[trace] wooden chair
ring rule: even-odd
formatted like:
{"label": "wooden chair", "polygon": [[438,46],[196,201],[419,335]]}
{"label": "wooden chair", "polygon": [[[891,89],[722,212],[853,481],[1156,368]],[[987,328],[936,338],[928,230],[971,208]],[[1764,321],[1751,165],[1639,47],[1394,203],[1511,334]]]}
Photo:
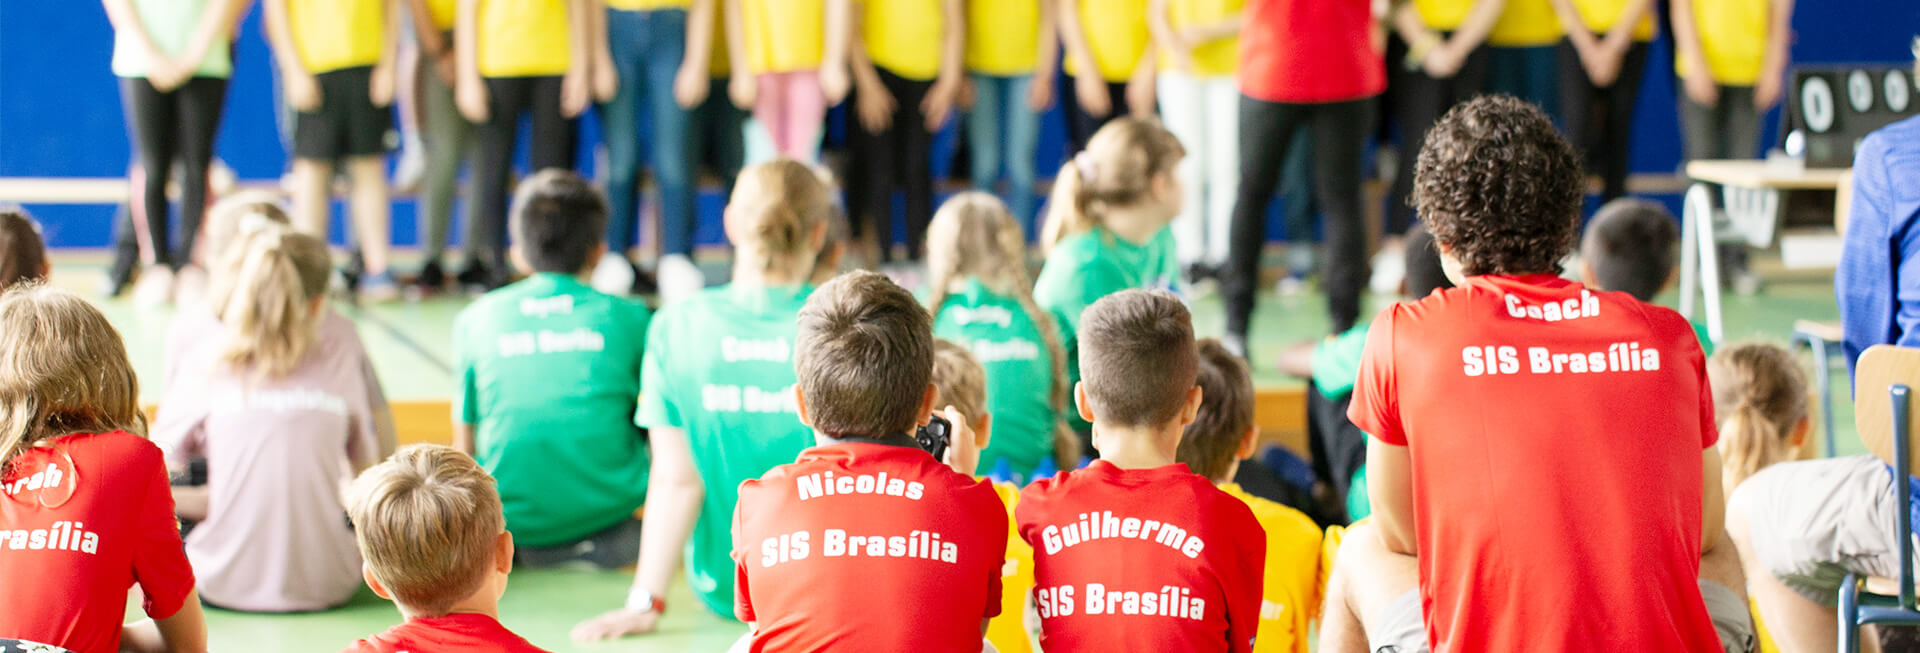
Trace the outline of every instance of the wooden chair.
{"label": "wooden chair", "polygon": [[1862,441],[1873,454],[1894,468],[1893,481],[1889,490],[1894,493],[1897,512],[1895,535],[1899,543],[1900,564],[1897,597],[1868,593],[1865,577],[1850,573],[1839,591],[1839,652],[1856,653],[1860,650],[1860,627],[1869,624],[1920,625],[1920,606],[1916,606],[1912,509],[1910,474],[1915,466],[1910,436],[1914,429],[1911,395],[1912,388],[1920,385],[1920,349],[1879,345],[1864,351],[1856,367],[1856,427]]}

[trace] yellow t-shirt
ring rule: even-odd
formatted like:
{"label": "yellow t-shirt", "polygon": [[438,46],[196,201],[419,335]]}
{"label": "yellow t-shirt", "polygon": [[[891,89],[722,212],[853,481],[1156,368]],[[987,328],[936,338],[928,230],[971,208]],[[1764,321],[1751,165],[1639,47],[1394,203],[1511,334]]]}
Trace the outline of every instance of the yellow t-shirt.
{"label": "yellow t-shirt", "polygon": [[662,9],[686,9],[690,4],[690,0],[606,0],[609,8],[630,11],[646,11]]}
{"label": "yellow t-shirt", "polygon": [[[1597,34],[1611,29],[1629,4],[1638,0],[1573,0],[1586,27]],[[1658,8],[1649,7],[1633,34],[1635,40],[1643,42],[1652,42],[1655,32],[1653,14]]]}
{"label": "yellow t-shirt", "polygon": [[969,72],[998,76],[1014,76],[1032,74],[1037,68],[1039,53],[1039,32],[1041,17],[1037,0],[968,0],[967,5],[966,65]]}
{"label": "yellow t-shirt", "polygon": [[1462,24],[1474,5],[1475,0],[1414,0],[1414,5],[1424,25],[1431,29],[1439,31],[1451,31],[1456,29]]}
{"label": "yellow t-shirt", "polygon": [[385,22],[385,3],[381,0],[289,0],[288,19],[292,28],[292,36],[302,64],[310,74],[378,64],[383,53]]}
{"label": "yellow t-shirt", "polygon": [[[1126,82],[1133,75],[1150,41],[1146,18],[1147,0],[1079,0],[1079,17],[1100,76],[1108,82]],[[1069,75],[1079,75],[1074,57],[1068,57],[1065,69]]]}
{"label": "yellow t-shirt", "polygon": [[568,0],[481,0],[479,7],[477,48],[478,66],[481,76],[493,78],[555,76],[564,74],[571,65],[571,38],[568,20]]}
{"label": "yellow t-shirt", "polygon": [[728,51],[728,41],[726,37],[724,8],[721,3],[716,3],[714,10],[714,34],[711,41],[711,54],[709,66],[710,77],[716,79],[726,78],[730,75],[731,63]]}
{"label": "yellow t-shirt", "polygon": [[428,0],[427,5],[430,17],[434,26],[441,31],[449,31],[455,29],[456,21],[458,0]]}
{"label": "yellow t-shirt", "polygon": [[1251,495],[1234,483],[1226,483],[1219,486],[1221,490],[1246,502],[1267,536],[1266,557],[1259,625],[1253,649],[1255,653],[1308,653],[1311,623],[1317,618],[1324,586],[1322,564],[1322,533],[1317,524],[1299,511],[1269,500]]}
{"label": "yellow t-shirt", "polygon": [[941,0],[864,0],[864,22],[863,36],[868,55],[876,66],[907,79],[925,81],[934,79],[939,73],[944,24]]}
{"label": "yellow t-shirt", "polygon": [[[1176,30],[1196,25],[1204,25],[1219,22],[1242,11],[1246,0],[1171,0],[1168,6],[1170,24]],[[1229,37],[1204,42],[1196,46],[1192,53],[1196,75],[1210,77],[1233,75],[1237,71],[1238,37]],[[1163,61],[1162,69],[1172,69],[1171,61]]]}
{"label": "yellow t-shirt", "polygon": [[1563,37],[1564,31],[1550,0],[1507,0],[1502,13],[1488,37],[1488,44],[1498,47],[1535,47],[1553,45]]}
{"label": "yellow t-shirt", "polygon": [[750,71],[753,75],[818,69],[824,56],[825,0],[743,0],[743,21]]}
{"label": "yellow t-shirt", "polygon": [[992,485],[1005,506],[1009,516],[1008,544],[1005,563],[1002,569],[1002,609],[1000,615],[990,620],[986,633],[987,640],[1001,653],[1031,653],[1035,651],[1035,634],[1028,630],[1025,623],[1028,597],[1034,585],[1034,559],[1031,547],[1021,538],[1012,517],[1021,489],[1012,483],[998,482]]}
{"label": "yellow t-shirt", "polygon": [[[1768,0],[1694,0],[1693,8],[1696,27],[1712,79],[1722,84],[1737,86],[1751,86],[1758,80],[1767,43],[1770,9]],[[1676,72],[1682,76],[1689,74],[1685,57],[1675,56]]]}

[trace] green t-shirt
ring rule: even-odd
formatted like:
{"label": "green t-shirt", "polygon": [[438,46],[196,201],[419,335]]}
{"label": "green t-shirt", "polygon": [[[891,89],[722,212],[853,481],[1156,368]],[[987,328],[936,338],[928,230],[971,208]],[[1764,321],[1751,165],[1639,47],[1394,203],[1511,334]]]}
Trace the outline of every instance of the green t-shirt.
{"label": "green t-shirt", "polygon": [[1327,400],[1337,401],[1349,395],[1356,383],[1367,337],[1369,324],[1364,323],[1354,326],[1345,332],[1323,340],[1316,344],[1311,353],[1312,381]]}
{"label": "green t-shirt", "polygon": [[576,541],[622,522],[644,504],[650,461],[647,445],[629,419],[640,395],[643,343],[651,312],[642,304],[603,294],[566,275],[543,273],[489,293],[463,310],[454,321],[454,345],[459,388],[452,411],[455,421],[475,426],[476,459],[497,481],[508,528],[522,546],[550,546]]}
{"label": "green t-shirt", "polygon": [[[133,0],[133,8],[141,26],[158,50],[176,57],[185,50],[204,12],[218,5],[207,0]],[[112,72],[118,77],[139,78],[147,76],[152,64],[144,48],[138,46],[132,35],[121,30],[116,32],[111,64]],[[231,76],[230,41],[230,25],[221,25],[205,55],[195,68],[194,76],[224,78]]]}
{"label": "green t-shirt", "polygon": [[[1042,308],[1052,313],[1059,324],[1068,359],[1068,373],[1072,383],[1078,383],[1081,377],[1078,361],[1077,329],[1081,313],[1097,300],[1119,291],[1141,288],[1177,290],[1179,272],[1171,227],[1164,228],[1145,244],[1130,243],[1101,226],[1064,238],[1050,250],[1035,286],[1035,300]],[[1085,431],[1091,426],[1070,409],[1070,424],[1075,430]]]}
{"label": "green t-shirt", "polygon": [[813,288],[809,286],[767,287],[723,286],[665,307],[653,322],[642,372],[643,397],[634,420],[639,426],[677,428],[686,432],[705,493],[686,557],[689,582],[698,597],[716,614],[733,617],[735,566],[732,557],[731,525],[741,481],[757,478],[775,466],[793,462],[801,451],[815,444],[812,431],[798,420],[792,390],[796,378],[791,349],[797,333],[797,315]]}
{"label": "green t-shirt", "polygon": [[[1055,370],[1041,328],[1015,298],[995,293],[976,279],[968,279],[964,290],[950,295],[934,321],[933,333],[970,349],[986,370],[987,409],[992,415],[993,436],[988,447],[981,452],[979,469],[991,470],[1003,460],[1024,478],[1054,453],[1053,432],[1064,416],[1065,406],[1057,407],[1050,401]],[[1050,319],[1044,328],[1054,329]]]}
{"label": "green t-shirt", "polygon": [[1697,322],[1691,324],[1699,341],[1704,356],[1711,357],[1714,353],[1715,349],[1715,345],[1706,326]]}

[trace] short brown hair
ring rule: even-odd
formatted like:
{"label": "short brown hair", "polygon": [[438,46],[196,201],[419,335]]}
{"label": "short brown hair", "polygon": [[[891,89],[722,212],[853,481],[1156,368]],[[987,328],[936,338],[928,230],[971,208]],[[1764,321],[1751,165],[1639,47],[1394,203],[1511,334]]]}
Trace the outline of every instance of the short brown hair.
{"label": "short brown hair", "polygon": [[949,340],[936,338],[933,342],[933,363],[930,381],[938,390],[938,406],[952,406],[969,420],[977,420],[987,412],[986,372],[983,366],[969,349]]}
{"label": "short brown hair", "polygon": [[1619,198],[1607,203],[1598,210],[1589,223],[1581,247],[1582,257],[1594,274],[1593,282],[1602,289],[1625,292],[1643,302],[1650,302],[1666,285],[1677,265],[1677,246],[1680,234],[1674,217],[1663,205],[1639,198]]}
{"label": "short brown hair", "polygon": [[44,279],[47,265],[47,254],[39,224],[22,210],[0,210],[0,289],[11,287],[19,283]]}
{"label": "short brown hair", "polygon": [[1254,419],[1254,393],[1248,366],[1245,361],[1229,352],[1219,340],[1210,338],[1197,342],[1198,365],[1197,383],[1202,390],[1203,399],[1194,423],[1187,427],[1178,449],[1177,460],[1187,465],[1193,472],[1213,480],[1221,480],[1231,466],[1242,438],[1252,428]]}
{"label": "short brown hair", "polygon": [[138,401],[138,380],[127,356],[121,335],[97,308],[73,293],[36,282],[17,284],[0,296],[0,476],[15,456],[49,439],[75,433],[103,433],[118,430],[145,436],[146,422]]}
{"label": "short brown hair", "polygon": [[1412,200],[1418,212],[1439,244],[1448,249],[1466,275],[1558,273],[1561,260],[1574,249],[1585,188],[1581,165],[1575,151],[1537,107],[1508,95],[1479,96],[1452,109],[1431,128],[1418,155]]}
{"label": "short brown hair", "polygon": [[538,172],[522,181],[515,191],[509,221],[515,247],[533,271],[574,274],[586,269],[596,248],[603,243],[609,215],[607,201],[590,182],[570,170],[550,168]]}
{"label": "short brown hair", "polygon": [[442,445],[416,444],[399,449],[391,458],[361,474],[353,485],[348,509],[363,557],[373,576],[404,606],[417,616],[443,616],[459,601],[479,590],[493,565],[497,537],[505,530],[502,506],[494,480],[468,455]]}
{"label": "short brown hair", "polygon": [[912,295],[881,274],[866,270],[845,273],[817,289],[799,312],[795,354],[796,375],[813,429],[832,437],[861,436],[875,437],[910,432],[919,422],[920,402],[929,383],[933,358],[930,316]]}
{"label": "short brown hair", "polygon": [[1198,366],[1190,314],[1184,303],[1167,291],[1134,289],[1111,294],[1084,310],[1078,332],[1079,360],[1085,392],[1098,421],[1130,426],[1164,424],[1176,418],[1187,400],[1187,394],[1195,385]]}

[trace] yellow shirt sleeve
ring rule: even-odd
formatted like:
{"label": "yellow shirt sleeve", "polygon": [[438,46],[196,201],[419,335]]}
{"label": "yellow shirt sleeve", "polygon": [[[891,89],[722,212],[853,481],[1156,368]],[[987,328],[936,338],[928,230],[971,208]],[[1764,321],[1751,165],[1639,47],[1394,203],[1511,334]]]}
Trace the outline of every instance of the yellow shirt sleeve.
{"label": "yellow shirt sleeve", "polygon": [[[1106,81],[1116,83],[1128,81],[1135,72],[1150,41],[1146,18],[1147,0],[1080,0],[1078,14],[1100,75]],[[1068,57],[1065,70],[1070,75],[1079,75],[1074,57]]]}
{"label": "yellow shirt sleeve", "polygon": [[1034,558],[1030,546],[1020,537],[1012,516],[1019,497],[1019,488],[1010,483],[1000,482],[993,486],[1008,511],[1009,522],[1007,556],[1002,572],[1002,609],[1000,615],[990,620],[986,633],[987,640],[1001,653],[1031,653],[1038,650],[1035,641],[1036,634],[1026,626],[1027,600],[1034,586]]}
{"label": "yellow shirt sleeve", "polygon": [[1039,53],[1040,16],[1039,3],[1034,0],[968,0],[967,4],[966,66],[969,72],[1005,77],[1032,74],[1037,68]]}
{"label": "yellow shirt sleeve", "polygon": [[[1586,27],[1597,34],[1611,29],[1630,3],[1637,0],[1574,0],[1577,9]],[[1658,11],[1657,7],[1650,7],[1634,30],[1633,36],[1636,41],[1649,42],[1653,40],[1655,33],[1653,14]]]}
{"label": "yellow shirt sleeve", "polygon": [[[1177,30],[1193,26],[1217,23],[1243,11],[1246,0],[1171,0],[1168,5],[1170,25]],[[1203,42],[1193,48],[1194,74],[1204,77],[1232,76],[1237,70],[1238,52],[1238,37],[1230,37]],[[1161,68],[1169,71],[1173,65],[1171,61],[1163,61]]]}
{"label": "yellow shirt sleeve", "polygon": [[1556,44],[1563,36],[1563,28],[1549,0],[1507,0],[1500,16],[1488,38],[1489,44],[1498,47],[1538,47]]}
{"label": "yellow shirt sleeve", "polygon": [[430,17],[435,27],[442,31],[449,31],[455,29],[456,16],[458,0],[428,0],[427,4]]}
{"label": "yellow shirt sleeve", "polygon": [[565,74],[571,65],[571,41],[567,0],[481,0],[479,7],[477,47],[478,66],[481,76],[493,78],[555,76]]}
{"label": "yellow shirt sleeve", "polygon": [[824,59],[825,0],[743,0],[743,19],[750,73],[757,74],[801,71],[817,69]]}
{"label": "yellow shirt sleeve", "polygon": [[[1770,7],[1768,0],[1693,0],[1695,24],[1711,76],[1717,83],[1734,86],[1752,86],[1759,79],[1768,38]],[[1689,74],[1686,58],[1675,56],[1676,73],[1682,76]]]}
{"label": "yellow shirt sleeve", "polygon": [[1247,493],[1235,484],[1222,484],[1221,489],[1247,503],[1266,535],[1267,545],[1259,625],[1253,648],[1254,653],[1308,653],[1311,628],[1318,615],[1324,581],[1323,564],[1323,537],[1318,525],[1297,510]]}
{"label": "yellow shirt sleeve", "polygon": [[1451,31],[1457,29],[1464,21],[1474,4],[1474,0],[1414,0],[1415,8],[1425,25],[1430,29],[1441,31]]}
{"label": "yellow shirt sleeve", "polygon": [[863,36],[868,55],[876,66],[909,80],[926,81],[934,79],[939,72],[944,23],[941,0],[864,0],[865,14]]}
{"label": "yellow shirt sleeve", "polygon": [[288,9],[296,50],[304,67],[312,74],[379,64],[384,48],[386,23],[383,0],[290,0]]}

